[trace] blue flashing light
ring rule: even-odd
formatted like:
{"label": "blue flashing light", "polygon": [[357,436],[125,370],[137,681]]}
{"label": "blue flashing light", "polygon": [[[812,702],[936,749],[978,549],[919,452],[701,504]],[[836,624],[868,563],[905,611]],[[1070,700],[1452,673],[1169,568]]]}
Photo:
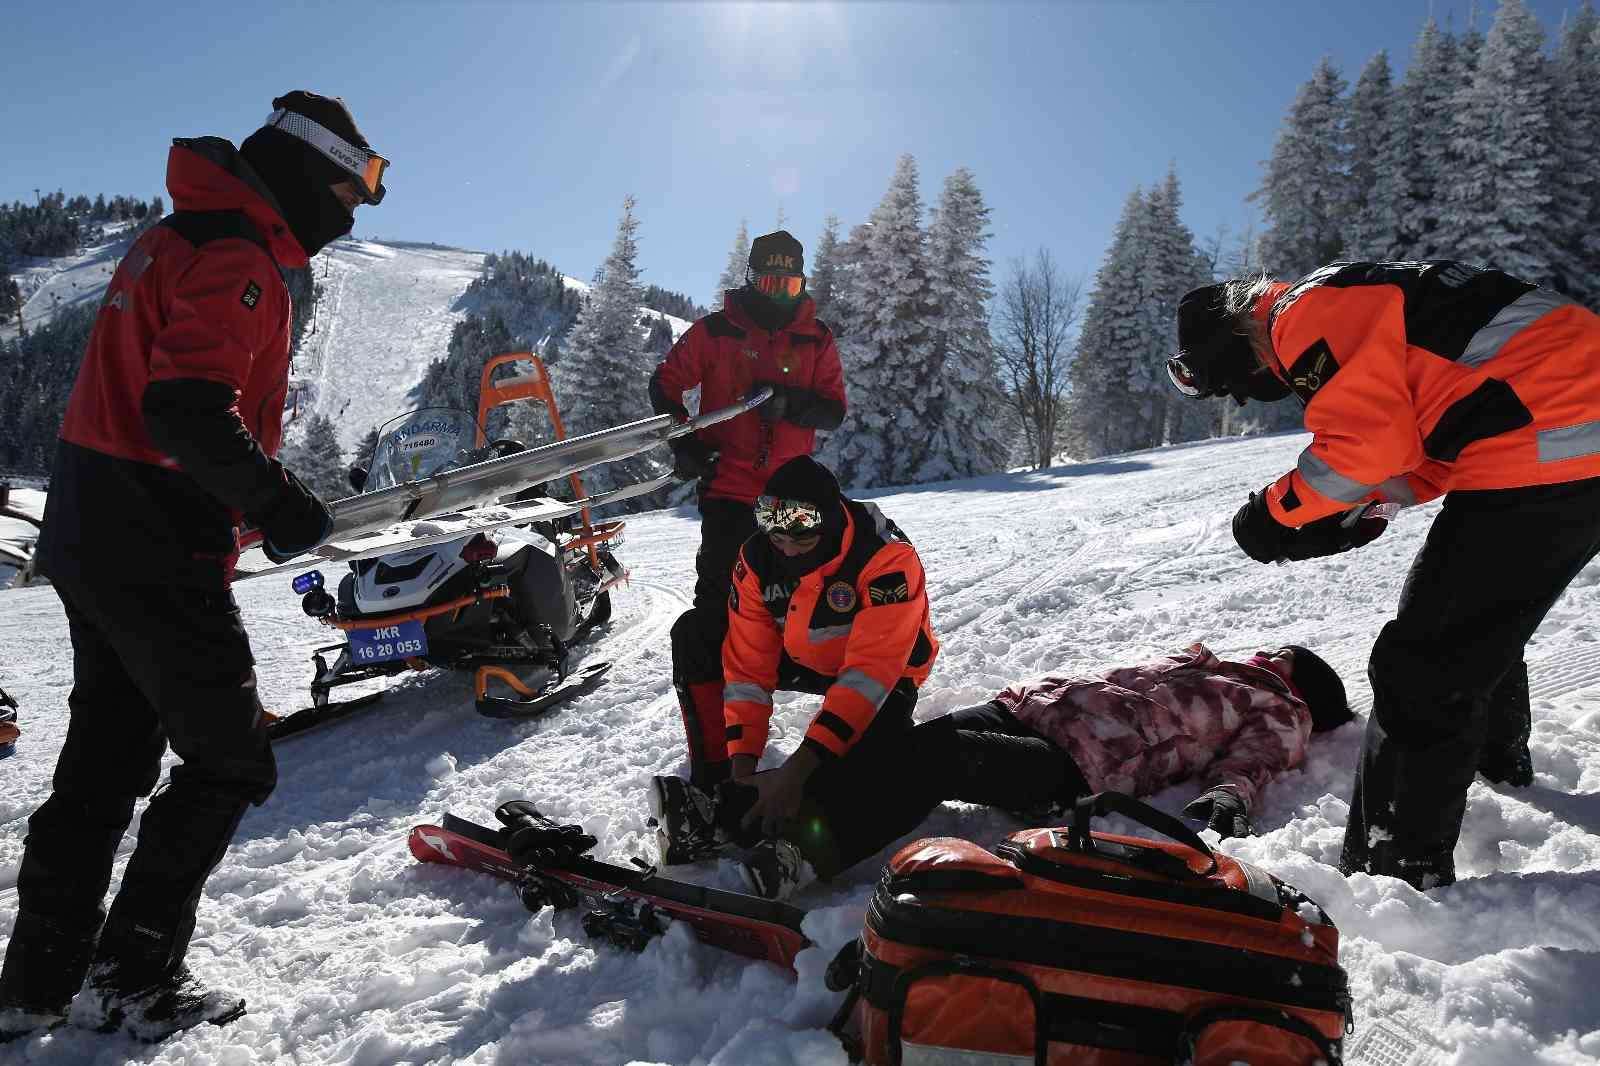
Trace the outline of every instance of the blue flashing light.
{"label": "blue flashing light", "polygon": [[320,589],[324,587],[324,576],[320,571],[314,570],[295,577],[292,582],[292,588],[295,593],[303,595],[315,589]]}

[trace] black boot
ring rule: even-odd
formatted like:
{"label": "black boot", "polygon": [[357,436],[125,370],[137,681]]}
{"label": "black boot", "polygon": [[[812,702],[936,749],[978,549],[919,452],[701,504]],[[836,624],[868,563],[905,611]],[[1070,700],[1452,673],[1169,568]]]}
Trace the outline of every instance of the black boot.
{"label": "black boot", "polygon": [[0,974],[0,1044],[47,1030],[61,1023],[87,972],[95,945],[94,933],[68,927],[29,911],[21,911],[17,916]]}
{"label": "black boot", "polygon": [[170,935],[137,928],[108,927],[91,966],[83,995],[73,1009],[73,1023],[102,1032],[121,1032],[150,1044],[201,1024],[224,1025],[245,1014],[244,998],[229,991],[208,989],[197,980],[180,959],[172,959]]}

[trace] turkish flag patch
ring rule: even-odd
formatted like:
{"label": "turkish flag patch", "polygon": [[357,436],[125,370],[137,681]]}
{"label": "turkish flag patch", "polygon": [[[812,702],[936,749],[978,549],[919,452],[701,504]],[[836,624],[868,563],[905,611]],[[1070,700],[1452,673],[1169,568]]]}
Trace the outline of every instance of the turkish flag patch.
{"label": "turkish flag patch", "polygon": [[249,281],[240,297],[241,303],[250,310],[255,310],[262,294],[261,288],[254,281]]}
{"label": "turkish flag patch", "polygon": [[875,606],[909,601],[909,587],[907,577],[903,572],[896,571],[879,576],[868,583],[869,602]]}

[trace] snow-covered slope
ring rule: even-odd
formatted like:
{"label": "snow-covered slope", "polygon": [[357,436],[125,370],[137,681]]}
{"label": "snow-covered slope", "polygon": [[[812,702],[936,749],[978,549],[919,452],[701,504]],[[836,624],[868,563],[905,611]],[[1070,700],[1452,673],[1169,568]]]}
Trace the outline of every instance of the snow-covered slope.
{"label": "snow-covered slope", "polygon": [[[132,222],[105,223],[105,238],[70,257],[31,257],[9,267],[24,298],[23,318],[26,325],[31,331],[49,321],[58,311],[70,306],[97,306],[119,262],[132,242]],[[18,331],[13,318],[0,323],[0,340],[14,338]]]}
{"label": "snow-covered slope", "polygon": [[[544,721],[517,724],[478,718],[464,677],[430,673],[403,681],[372,714],[280,746],[279,791],[249,815],[205,892],[191,962],[202,975],[244,989],[251,1013],[227,1029],[191,1033],[152,1050],[70,1029],[5,1049],[11,1061],[35,1063],[540,1063],[711,1063],[734,1066],[845,1062],[823,1027],[838,999],[822,986],[824,962],[858,929],[877,861],[799,895],[816,948],[800,956],[800,979],[699,946],[678,929],[636,957],[586,940],[574,914],[527,915],[508,886],[471,873],[416,864],[404,848],[407,827],[449,809],[485,822],[500,801],[529,796],[556,819],[583,821],[608,859],[654,854],[645,801],[649,775],[684,770],[683,739],[670,685],[669,625],[689,601],[698,523],[690,511],[632,516],[622,556],[635,575],[607,631],[581,654],[617,661],[608,684]],[[1245,494],[1290,465],[1305,439],[1296,435],[1186,446],[1048,470],[876,495],[922,552],[943,650],[917,711],[924,718],[987,699],[1005,683],[1045,670],[1085,670],[1157,656],[1202,637],[1221,653],[1245,653],[1291,641],[1316,646],[1341,670],[1360,711],[1371,705],[1363,664],[1434,509],[1406,513],[1368,549],[1321,563],[1262,568],[1237,552],[1228,519]],[[1356,998],[1357,1027],[1354,1063],[1404,1063],[1403,1041],[1437,1042],[1435,1061],[1484,1066],[1600,1062],[1600,648],[1600,564],[1586,569],[1532,642],[1535,786],[1519,790],[1473,785],[1455,886],[1425,896],[1392,879],[1342,878],[1334,869],[1361,724],[1314,740],[1310,765],[1271,784],[1256,823],[1264,835],[1229,848],[1309,891],[1337,920]],[[42,800],[64,733],[70,661],[62,612],[48,588],[0,595],[0,683],[22,703],[23,739],[0,773],[0,930],[9,928],[26,815]],[[302,615],[285,579],[239,587],[268,704],[287,709],[305,702],[309,650],[327,637]],[[1003,814],[946,804],[922,828],[992,843],[1013,827]],[[816,700],[780,696],[778,753],[796,744]],[[1175,787],[1155,801],[1175,813],[1194,791]],[[731,870],[707,864],[689,874],[728,885]]]}
{"label": "snow-covered slope", "polygon": [[342,447],[348,452],[374,427],[413,406],[406,396],[419,383],[429,363],[446,355],[452,327],[468,313],[459,300],[483,266],[484,253],[425,246],[346,239],[336,242],[312,261],[316,281],[324,288],[315,313],[313,331],[303,339],[293,378],[301,388],[297,418],[320,412],[334,418]]}

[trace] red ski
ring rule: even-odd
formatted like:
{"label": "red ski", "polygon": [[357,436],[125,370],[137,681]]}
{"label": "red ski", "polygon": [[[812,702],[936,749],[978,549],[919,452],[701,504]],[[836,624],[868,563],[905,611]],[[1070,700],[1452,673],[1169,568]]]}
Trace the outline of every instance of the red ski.
{"label": "red ski", "polygon": [[585,854],[596,842],[577,826],[559,826],[545,818],[527,801],[511,801],[495,812],[506,828],[489,828],[446,813],[442,825],[417,825],[409,835],[410,852],[419,860],[480,871],[516,884],[522,900],[532,911],[549,904],[561,909],[582,905],[584,931],[627,949],[640,951],[651,938],[665,931],[669,921],[685,921],[703,942],[745,957],[769,961],[792,970],[796,954],[810,943],[800,929],[805,912],[786,904],[744,894],[657,876],[652,867],[629,868],[592,859]]}

